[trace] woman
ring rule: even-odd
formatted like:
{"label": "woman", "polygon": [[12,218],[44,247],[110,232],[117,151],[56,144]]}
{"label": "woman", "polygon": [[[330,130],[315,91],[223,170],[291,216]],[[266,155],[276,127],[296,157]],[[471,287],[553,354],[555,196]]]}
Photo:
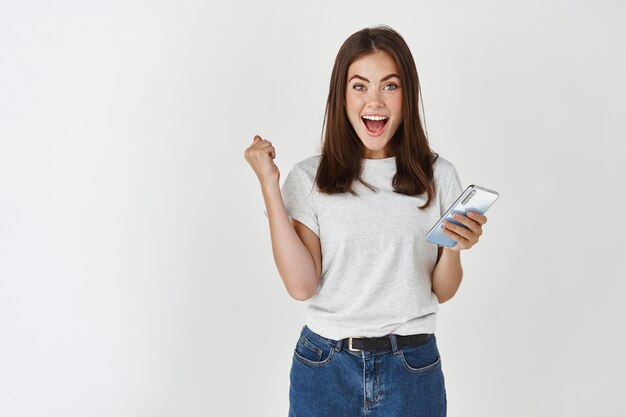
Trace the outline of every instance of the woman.
{"label": "woman", "polygon": [[460,251],[470,249],[478,242],[486,216],[472,212],[455,218],[467,228],[448,223],[444,231],[458,243],[452,247],[439,247],[424,240],[426,233],[463,190],[454,165],[431,150],[418,114],[419,82],[413,57],[403,38],[388,26],[359,30],[347,39],[338,52],[332,73],[325,117],[324,139],[321,153],[298,162],[289,173],[281,189],[279,185],[279,171],[273,160],[276,154],[272,143],[257,136],[244,154],[260,181],[269,219],[273,252],[278,270],[288,292],[294,299],[307,300],[306,320],[295,346],[290,375],[290,416],[306,417],[331,416],[352,417],[361,416],[446,416],[446,393],[440,358],[434,333],[438,305],[452,298],[460,285],[462,274]]}

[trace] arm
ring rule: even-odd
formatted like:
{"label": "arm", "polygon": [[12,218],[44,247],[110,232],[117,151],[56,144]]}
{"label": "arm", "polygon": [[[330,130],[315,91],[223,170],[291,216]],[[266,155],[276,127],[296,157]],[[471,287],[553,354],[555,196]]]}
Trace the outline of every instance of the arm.
{"label": "arm", "polygon": [[305,300],[313,296],[317,290],[321,274],[321,252],[319,239],[315,233],[297,221],[292,224],[284,206],[278,182],[272,182],[267,185],[262,185],[262,190],[269,221],[271,240],[274,259],[278,270],[287,291],[294,299]]}
{"label": "arm", "polygon": [[438,248],[438,261],[432,273],[432,290],[437,296],[439,303],[444,303],[453,297],[461,284],[463,272],[460,257],[460,251],[454,251],[445,246]]}
{"label": "arm", "polygon": [[456,220],[467,226],[467,229],[450,222],[445,222],[444,232],[458,243],[453,248],[445,247],[438,248],[438,260],[432,274],[432,290],[437,296],[440,303],[447,301],[454,296],[460,285],[463,273],[460,258],[460,251],[472,248],[479,240],[479,238],[482,234],[482,227],[487,221],[487,217],[477,212],[468,211],[466,216],[458,213],[453,216]]}
{"label": "arm", "polygon": [[268,215],[273,254],[280,275],[289,294],[297,300],[304,300],[309,298],[316,292],[321,275],[321,251],[319,239],[315,233],[298,222],[291,223],[286,211],[279,184],[280,172],[273,160],[276,156],[275,150],[270,141],[262,139],[259,135],[255,135],[252,143],[244,152],[244,157],[248,162],[259,179]]}

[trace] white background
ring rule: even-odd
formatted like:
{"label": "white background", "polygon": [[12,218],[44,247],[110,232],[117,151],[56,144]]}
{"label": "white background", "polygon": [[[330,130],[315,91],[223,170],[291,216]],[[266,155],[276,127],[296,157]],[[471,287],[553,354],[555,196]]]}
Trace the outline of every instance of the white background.
{"label": "white background", "polygon": [[18,1],[2,0],[0,7],[0,416],[286,416],[292,350],[303,323],[304,304],[289,297],[275,268],[259,182],[242,155],[257,132],[274,143],[282,182],[294,163],[319,152],[323,113],[333,61],[344,39],[363,27],[384,23],[400,31],[413,52],[423,90],[427,129],[433,148],[456,165],[464,186],[476,183],[501,192],[478,245],[462,254],[464,282],[454,299],[440,307],[437,335],[446,377],[450,416],[624,416],[623,376],[626,371],[624,232],[622,217],[626,96],[626,8],[621,1],[352,1],[340,2]]}

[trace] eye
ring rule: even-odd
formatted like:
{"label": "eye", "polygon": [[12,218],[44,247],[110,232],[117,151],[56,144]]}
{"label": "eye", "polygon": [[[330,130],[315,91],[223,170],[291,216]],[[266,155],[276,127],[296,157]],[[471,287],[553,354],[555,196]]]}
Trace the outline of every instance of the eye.
{"label": "eye", "polygon": [[365,86],[361,84],[355,84],[353,85],[353,89],[354,89],[358,91],[363,91],[365,90]]}
{"label": "eye", "polygon": [[[387,84],[384,88],[391,91],[395,90],[399,88],[396,84]],[[391,88],[388,88],[389,87]]]}

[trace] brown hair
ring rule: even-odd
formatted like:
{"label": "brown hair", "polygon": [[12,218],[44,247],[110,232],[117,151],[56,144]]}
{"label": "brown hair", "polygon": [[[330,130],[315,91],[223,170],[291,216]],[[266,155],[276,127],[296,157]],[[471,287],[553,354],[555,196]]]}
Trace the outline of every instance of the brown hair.
{"label": "brown hair", "polygon": [[379,26],[371,28],[365,28],[351,35],[342,45],[337,55],[332,72],[324,119],[321,157],[315,181],[321,193],[332,194],[348,192],[357,195],[351,185],[357,180],[375,192],[375,188],[361,179],[363,151],[364,146],[358,137],[347,116],[344,106],[346,91],[348,68],[357,59],[380,50],[387,52],[395,61],[399,69],[401,81],[403,120],[389,143],[396,155],[396,173],[391,184],[395,192],[412,196],[421,195],[425,190],[428,196],[427,201],[420,209],[428,207],[434,197],[433,172],[433,163],[438,155],[431,151],[429,144],[418,113],[418,98],[421,94],[415,62],[408,46],[402,37],[388,26]]}

